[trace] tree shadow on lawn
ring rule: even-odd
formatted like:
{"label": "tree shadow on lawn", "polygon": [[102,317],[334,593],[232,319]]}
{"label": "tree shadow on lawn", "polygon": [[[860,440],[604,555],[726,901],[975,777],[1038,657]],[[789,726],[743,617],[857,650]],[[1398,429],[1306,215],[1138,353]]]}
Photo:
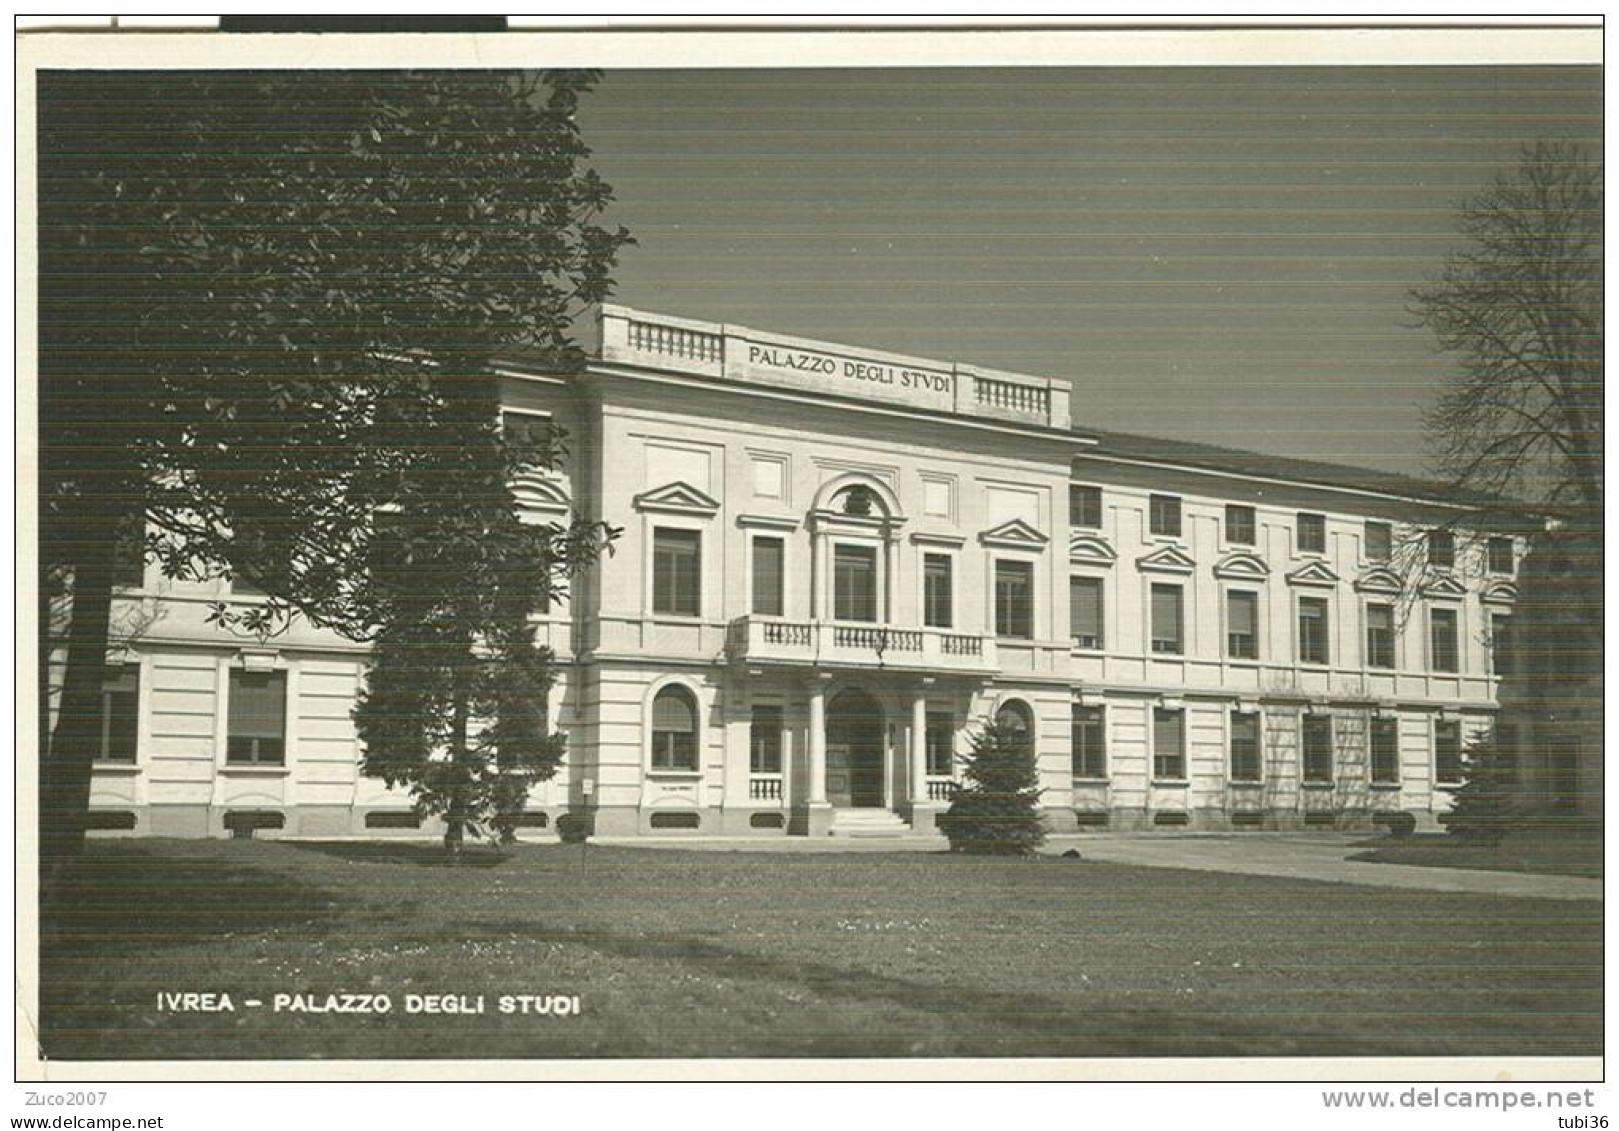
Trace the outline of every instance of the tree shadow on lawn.
{"label": "tree shadow on lawn", "polygon": [[489,868],[498,867],[511,861],[514,854],[506,849],[469,846],[462,849],[459,861],[453,861],[440,842],[311,841],[279,842],[294,850],[318,854],[347,862],[439,868]]}
{"label": "tree shadow on lawn", "polygon": [[289,876],[283,867],[215,857],[170,855],[154,844],[152,853],[123,846],[116,852],[89,851],[66,878],[58,907],[40,920],[40,952],[43,961],[72,957],[151,956],[155,950],[235,936],[261,936],[295,926],[304,934],[322,930],[322,920],[335,920],[345,905],[341,894]]}
{"label": "tree shadow on lawn", "polygon": [[[819,1032],[787,1022],[770,1035],[748,1032],[731,1045],[710,1027],[678,1027],[681,1033],[702,1033],[696,1047],[672,1047],[650,1051],[640,1047],[595,1052],[605,1056],[767,1056],[772,1057],[1025,1056],[1107,1057],[1320,1056],[1425,1055],[1456,1050],[1423,1049],[1420,1038],[1374,1042],[1345,1035],[1327,1021],[1316,1027],[1300,1024],[1297,1016],[1234,1020],[1217,1016],[1206,1003],[1176,1010],[1129,1004],[1100,991],[1095,1007],[1083,1007],[1068,994],[1024,994],[976,988],[962,983],[924,982],[819,962],[763,956],[683,934],[622,936],[599,932],[572,931],[552,936],[616,959],[688,965],[713,978],[762,982],[773,988],[806,990],[822,1004],[858,1017],[846,1032]],[[929,1016],[942,1024],[921,1039],[884,1018],[895,1008]],[[471,931],[491,934],[531,930],[532,924],[509,921],[467,924]],[[717,1047],[702,1044],[710,1033],[720,1037]]]}

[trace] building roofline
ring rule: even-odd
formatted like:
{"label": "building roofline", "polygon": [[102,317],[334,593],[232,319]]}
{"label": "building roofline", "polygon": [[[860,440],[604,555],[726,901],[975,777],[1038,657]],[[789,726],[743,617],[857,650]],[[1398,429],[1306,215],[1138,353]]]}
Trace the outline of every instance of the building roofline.
{"label": "building roofline", "polygon": [[1477,494],[1466,495],[1440,482],[1398,475],[1361,467],[1268,454],[1248,450],[1097,429],[1082,430],[1097,446],[1076,458],[1164,468],[1170,470],[1288,486],[1296,486],[1471,513],[1495,511],[1530,516],[1534,507],[1516,500]]}
{"label": "building roofline", "polygon": [[[1038,438],[1068,445],[1082,445],[1087,450],[1095,441],[1071,430],[1015,421],[948,413],[911,406],[893,407],[864,399],[790,388],[777,388],[622,362],[607,362],[591,359],[581,376],[596,373],[662,383],[688,385],[718,392],[839,408],[875,415],[1016,435],[1025,438]],[[521,356],[502,354],[492,359],[492,367],[498,375],[519,379],[556,381],[557,374],[525,370]]]}

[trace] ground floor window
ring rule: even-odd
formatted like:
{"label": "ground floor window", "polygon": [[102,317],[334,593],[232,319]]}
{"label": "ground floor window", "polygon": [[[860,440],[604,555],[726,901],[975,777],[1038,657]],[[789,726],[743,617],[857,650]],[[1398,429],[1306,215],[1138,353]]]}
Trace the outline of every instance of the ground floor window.
{"label": "ground floor window", "polygon": [[1154,779],[1176,781],[1185,780],[1184,721],[1184,710],[1177,708],[1154,708],[1153,718]]}
{"label": "ground floor window", "polygon": [[655,770],[697,771],[698,767],[697,750],[697,709],[691,693],[678,685],[663,688],[657,695],[653,705],[651,766]]}
{"label": "ground floor window", "polygon": [[782,773],[783,735],[783,712],[780,706],[756,705],[753,709],[750,734],[750,771],[756,774],[778,774]]}
{"label": "ground floor window", "polygon": [[1230,772],[1232,782],[1256,783],[1262,780],[1262,768],[1259,717],[1257,712],[1236,711],[1231,714],[1230,749],[1231,765]]}
{"label": "ground floor window", "polygon": [[1396,784],[1399,779],[1398,750],[1398,720],[1393,718],[1375,718],[1371,721],[1370,740],[1370,749],[1372,781],[1378,784]]}
{"label": "ground floor window", "polygon": [[229,674],[228,697],[227,762],[241,764],[283,764],[285,759],[285,729],[286,673],[282,671],[256,672],[233,668]]}
{"label": "ground floor window", "polygon": [[107,668],[102,688],[100,737],[96,757],[98,761],[122,763],[136,762],[138,735],[138,706],[139,664],[113,665]]}
{"label": "ground floor window", "polygon": [[1306,714],[1303,720],[1303,778],[1306,783],[1330,783],[1333,778],[1333,737],[1332,716],[1324,714]]}
{"label": "ground floor window", "polygon": [[1104,707],[1099,706],[1086,706],[1075,704],[1072,708],[1072,775],[1077,778],[1100,779],[1107,777]]}

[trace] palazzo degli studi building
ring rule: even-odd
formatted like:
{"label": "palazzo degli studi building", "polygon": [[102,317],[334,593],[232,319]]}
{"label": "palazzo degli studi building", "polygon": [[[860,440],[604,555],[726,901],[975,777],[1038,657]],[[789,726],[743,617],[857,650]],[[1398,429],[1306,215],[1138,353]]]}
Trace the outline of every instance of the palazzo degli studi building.
{"label": "palazzo degli studi building", "polygon": [[[1522,538],[1452,533],[1458,514],[1435,486],[1369,471],[1072,426],[1069,382],[604,306],[586,370],[566,379],[515,357],[498,359],[507,428],[565,428],[572,454],[561,471],[527,475],[515,486],[525,518],[542,523],[580,513],[624,528],[615,549],[538,618],[562,671],[549,710],[569,749],[558,776],[533,790],[523,836],[568,812],[593,812],[597,835],[933,835],[976,727],[998,717],[1032,742],[1050,830],[1365,828],[1395,810],[1436,828],[1470,736],[1493,725],[1499,679],[1491,642],[1511,614]],[[357,773],[360,753],[350,713],[366,660],[364,647],[301,624],[267,645],[207,624],[210,602],[261,600],[228,584],[167,581],[154,567],[124,579],[116,622],[141,626],[111,655],[92,801],[96,827],[114,835],[426,836],[405,795]],[[1391,561],[1413,539],[1423,540],[1420,579]]]}

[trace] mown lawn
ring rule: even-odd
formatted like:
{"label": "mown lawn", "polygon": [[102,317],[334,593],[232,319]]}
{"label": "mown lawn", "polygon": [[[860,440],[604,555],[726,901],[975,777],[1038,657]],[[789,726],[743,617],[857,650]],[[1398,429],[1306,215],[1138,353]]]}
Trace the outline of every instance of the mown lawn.
{"label": "mown lawn", "polygon": [[[95,841],[60,920],[42,924],[42,1035],[50,1059],[735,1057],[740,1056],[1593,1055],[1601,1053],[1601,906],[1595,903],[1500,899],[1119,866],[1053,857],[1013,862],[935,854],[747,854],[604,847],[527,846],[449,869],[428,844]],[[320,1015],[245,1008],[245,998],[297,992],[390,994],[390,1015]],[[501,994],[578,995],[582,1013],[569,1017],[502,1016],[495,1008]],[[485,1015],[413,1016],[403,1012],[406,993],[485,995]],[[158,1009],[160,991],[228,991],[236,1013],[171,1013]]]}
{"label": "mown lawn", "polygon": [[1350,858],[1360,861],[1600,878],[1603,874],[1603,846],[1600,831],[1534,830],[1515,833],[1496,845],[1481,844],[1443,833],[1400,838],[1386,837],[1367,842],[1367,850]]}

